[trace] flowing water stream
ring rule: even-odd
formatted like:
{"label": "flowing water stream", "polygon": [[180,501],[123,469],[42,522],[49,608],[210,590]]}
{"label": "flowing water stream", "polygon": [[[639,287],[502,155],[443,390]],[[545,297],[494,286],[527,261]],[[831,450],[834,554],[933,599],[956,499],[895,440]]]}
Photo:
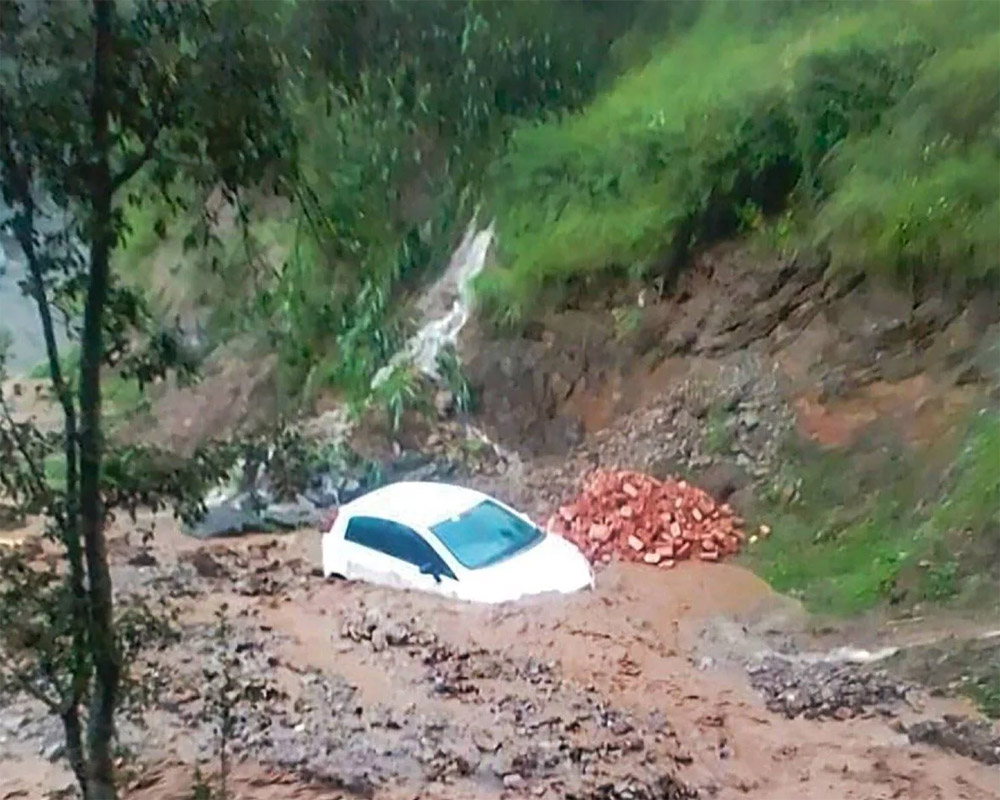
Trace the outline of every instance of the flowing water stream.
{"label": "flowing water stream", "polygon": [[459,335],[471,316],[474,301],[472,283],[485,266],[494,238],[494,224],[478,229],[474,218],[459,245],[453,253],[446,270],[418,301],[417,308],[421,316],[418,330],[373,378],[372,388],[378,388],[396,369],[409,365],[432,379],[438,379],[438,358],[446,348],[455,346]]}

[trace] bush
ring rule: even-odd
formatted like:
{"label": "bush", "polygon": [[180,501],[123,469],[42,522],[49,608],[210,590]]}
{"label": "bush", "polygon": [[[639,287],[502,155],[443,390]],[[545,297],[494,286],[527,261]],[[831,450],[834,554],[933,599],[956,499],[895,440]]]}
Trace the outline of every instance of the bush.
{"label": "bush", "polygon": [[967,48],[939,52],[925,64],[915,84],[890,114],[885,127],[850,142],[838,153],[829,170],[837,187],[816,220],[816,239],[829,245],[835,266],[889,273],[900,279],[958,285],[1000,281],[1000,38],[998,34],[988,32]]}

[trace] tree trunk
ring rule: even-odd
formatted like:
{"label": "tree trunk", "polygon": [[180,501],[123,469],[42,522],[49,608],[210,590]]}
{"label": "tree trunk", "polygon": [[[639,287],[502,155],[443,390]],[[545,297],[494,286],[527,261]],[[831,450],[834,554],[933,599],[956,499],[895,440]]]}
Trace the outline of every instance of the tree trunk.
{"label": "tree trunk", "polygon": [[79,512],[88,573],[91,617],[89,642],[95,671],[95,677],[87,727],[88,773],[87,800],[116,800],[112,751],[120,667],[114,631],[112,588],[104,529],[104,511],[100,490],[103,446],[102,435],[100,372],[103,350],[102,320],[107,293],[110,253],[113,245],[112,208],[112,185],[110,165],[109,101],[113,89],[112,0],[94,0],[94,86],[91,104],[91,118],[94,149],[91,182],[90,272],[85,303],[81,343],[80,406],[80,457]]}
{"label": "tree trunk", "polygon": [[60,715],[63,723],[68,759],[83,792],[87,793],[87,773],[80,720],[80,705],[90,677],[91,667],[87,652],[88,613],[86,592],[84,586],[84,568],[77,509],[78,475],[76,407],[71,391],[62,374],[52,315],[45,289],[43,272],[34,247],[35,207],[29,180],[22,184],[23,217],[15,223],[15,232],[29,268],[31,288],[40,316],[52,384],[64,412],[64,454],[66,465],[65,509],[56,519],[67,552],[68,566],[66,581],[73,599],[72,653],[71,682],[66,695],[61,698],[62,710]]}
{"label": "tree trunk", "polygon": [[90,797],[88,790],[89,783],[87,763],[83,747],[83,740],[81,726],[79,701],[77,703],[69,707],[60,715],[63,726],[66,743],[66,754],[72,770],[85,797]]}
{"label": "tree trunk", "polygon": [[64,455],[66,463],[65,505],[61,513],[56,512],[56,519],[67,554],[68,568],[65,579],[73,600],[71,685],[60,699],[67,754],[82,791],[86,794],[87,774],[80,721],[80,705],[90,677],[91,665],[87,651],[88,613],[86,592],[84,586],[84,567],[77,509],[78,491],[77,429],[75,402],[70,387],[63,376],[53,320],[45,288],[44,272],[35,247],[36,212],[31,173],[18,163],[6,141],[1,143],[11,174],[14,199],[23,207],[13,220],[14,234],[23,251],[29,272],[31,293],[38,308],[53,388],[64,412]]}

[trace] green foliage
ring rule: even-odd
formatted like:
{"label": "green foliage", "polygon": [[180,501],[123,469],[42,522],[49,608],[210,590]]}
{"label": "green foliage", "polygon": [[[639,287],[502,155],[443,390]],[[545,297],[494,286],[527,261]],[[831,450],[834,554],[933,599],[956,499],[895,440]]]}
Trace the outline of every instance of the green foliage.
{"label": "green foliage", "polygon": [[886,127],[848,142],[828,168],[837,188],[817,219],[817,236],[829,245],[836,265],[937,283],[959,285],[1000,278],[1000,57],[1000,34],[987,28],[974,44],[964,48],[939,52],[925,64],[912,88],[892,112]]}
{"label": "green foliage", "polygon": [[475,406],[475,399],[471,385],[462,370],[461,363],[455,350],[451,345],[442,349],[437,358],[437,368],[438,374],[445,385],[454,397],[455,410],[461,413],[469,413],[473,411]]}
{"label": "green foliage", "polygon": [[884,602],[908,603],[977,600],[974,595],[984,583],[993,587],[996,576],[990,573],[1000,552],[1000,415],[986,411],[971,423],[963,447],[936,499],[920,503],[922,477],[918,468],[898,453],[879,460],[866,473],[844,455],[814,453],[789,460],[789,470],[796,475],[801,496],[791,507],[770,501],[761,514],[774,531],[769,539],[755,545],[746,558],[778,590],[800,595],[812,610],[843,614],[855,613]]}
{"label": "green foliage", "polygon": [[394,300],[399,293],[417,284],[446,262],[447,254],[468,221],[481,172],[516,118],[535,118],[552,110],[576,107],[590,96],[615,33],[624,30],[641,3],[453,2],[294,4],[286,23],[291,61],[302,77],[295,84],[302,171],[295,242],[275,284],[263,287],[257,309],[269,322],[291,385],[336,385],[361,402],[373,377],[402,342],[407,323]]}
{"label": "green foliage", "polygon": [[950,599],[958,593],[958,579],[959,563],[954,560],[944,560],[943,562],[931,565],[928,569],[926,575],[926,588],[923,595],[929,600],[934,601],[942,601]]}
{"label": "green foliage", "polygon": [[1000,718],[1000,665],[987,670],[986,674],[980,676],[970,684],[963,686],[963,691],[975,701],[984,714],[995,720]]}
{"label": "green foliage", "polygon": [[427,408],[427,400],[420,376],[412,368],[403,366],[391,369],[386,378],[372,390],[370,403],[383,410],[390,429],[394,432],[399,430],[404,413],[411,410],[422,410]]}
{"label": "green foliage", "polygon": [[733,434],[730,428],[730,415],[724,407],[718,404],[712,406],[707,414],[705,436],[706,446],[711,453],[721,454],[729,451],[733,441]]}
{"label": "green foliage", "polygon": [[628,72],[581,111],[517,127],[490,172],[491,206],[498,215],[501,268],[483,274],[478,287],[487,312],[495,321],[513,323],[579,276],[645,263],[651,272],[676,269],[693,245],[751,227],[764,228],[763,220],[794,200],[811,225],[817,205],[820,211],[809,237],[832,248],[835,262],[911,275],[920,272],[996,277],[1000,162],[996,133],[999,10],[991,4],[925,4],[763,3],[745,4],[705,3],[696,23],[663,41],[649,60]]}
{"label": "green foliage", "polygon": [[[62,721],[67,757],[84,798],[111,800],[117,796],[113,745],[116,713],[129,698],[127,668],[145,634],[155,630],[150,617],[117,615],[104,529],[116,507],[134,515],[139,506],[173,502],[183,510],[202,502],[191,494],[212,464],[195,461],[190,469],[160,463],[159,454],[137,448],[114,449],[107,444],[101,412],[103,365],[142,388],[175,368],[185,375],[192,369],[173,331],[157,330],[143,297],[115,277],[110,254],[135,232],[124,211],[153,193],[174,213],[185,205],[172,189],[189,182],[203,191],[217,188],[239,210],[241,187],[269,183],[278,192],[295,173],[295,144],[282,100],[280,56],[270,41],[274,4],[129,2],[96,1],[92,3],[6,3],[0,26],[0,193],[12,212],[1,224],[19,243],[28,269],[26,289],[36,304],[47,344],[53,389],[63,413],[63,430],[49,433],[15,420],[0,395],[0,486],[17,513],[44,513],[49,537],[64,547],[65,563],[37,568],[22,563],[0,564],[0,679],[44,703]],[[64,315],[80,341],[79,367],[63,378],[52,318]],[[199,209],[203,245],[212,235],[208,209]],[[50,468],[51,457],[61,448],[65,469],[60,481]],[[157,237],[166,234],[160,217],[152,222]]]}

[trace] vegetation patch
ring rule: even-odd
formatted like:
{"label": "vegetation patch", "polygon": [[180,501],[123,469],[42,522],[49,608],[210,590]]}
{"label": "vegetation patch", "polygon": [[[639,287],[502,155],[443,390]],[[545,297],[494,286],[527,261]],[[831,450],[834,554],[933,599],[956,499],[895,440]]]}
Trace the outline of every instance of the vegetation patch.
{"label": "vegetation patch", "polygon": [[489,194],[498,218],[502,268],[481,275],[480,294],[490,316],[513,324],[575,277],[598,271],[637,270],[653,277],[678,269],[692,246],[745,228],[747,203],[767,216],[789,205],[805,218],[804,227],[812,242],[830,249],[837,265],[959,281],[996,280],[1000,275],[997,114],[999,9],[985,4],[741,4],[707,3],[691,28],[663,41],[647,63],[626,73],[585,108],[545,122],[520,124],[491,171]]}
{"label": "vegetation patch", "polygon": [[955,464],[936,489],[927,490],[934,482],[923,474],[915,455],[885,450],[865,466],[855,454],[820,452],[791,454],[786,469],[797,476],[798,493],[791,503],[776,497],[764,502],[758,514],[772,527],[772,535],[751,549],[747,562],[780,591],[796,595],[813,611],[837,614],[856,613],[884,603],[907,607],[926,602],[995,607],[1000,576],[996,568],[1000,545],[1000,415],[984,411],[971,422]]}

